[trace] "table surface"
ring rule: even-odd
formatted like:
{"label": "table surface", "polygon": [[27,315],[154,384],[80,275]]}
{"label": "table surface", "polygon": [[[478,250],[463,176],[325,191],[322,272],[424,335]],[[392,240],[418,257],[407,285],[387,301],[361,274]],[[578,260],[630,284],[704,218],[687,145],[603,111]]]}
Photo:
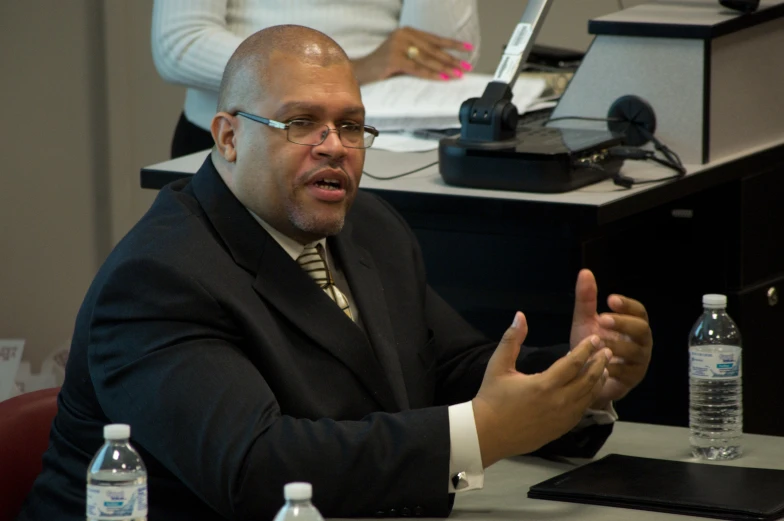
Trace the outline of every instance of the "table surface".
{"label": "table surface", "polygon": [[[771,142],[704,165],[685,165],[689,173],[681,180],[637,185],[628,190],[615,186],[611,180],[605,180],[570,192],[549,194],[466,188],[448,185],[441,179],[437,163],[414,174],[394,180],[377,180],[363,174],[360,188],[378,191],[391,191],[428,197],[441,196],[457,198],[487,199],[526,202],[536,205],[561,205],[595,212],[597,223],[612,221],[658,205],[740,176],[746,171],[757,170],[756,165],[748,166],[749,157],[762,164],[768,164],[769,156],[784,154],[784,138],[779,137]],[[389,177],[437,162],[439,152],[401,153],[369,149],[366,156],[365,171],[380,177]],[[205,150],[187,156],[147,166],[142,169],[142,178],[159,173],[193,174],[198,170],[210,150]],[[671,176],[674,171],[650,162],[626,161],[621,172],[637,180],[653,180]]]}
{"label": "table surface", "polygon": [[[531,457],[517,457],[502,461],[486,470],[484,489],[458,494],[450,519],[473,521],[515,519],[555,521],[565,519],[620,521],[640,521],[695,520],[695,517],[610,507],[526,498],[529,487],[592,460],[576,459],[554,461]],[[597,455],[596,459],[612,453],[688,462],[697,462],[690,454],[687,428],[623,422],[618,422],[611,437]],[[717,463],[703,462],[709,465],[724,465],[780,469],[784,469],[784,438],[780,437],[743,434],[744,456],[735,460]]]}
{"label": "table surface", "polygon": [[[743,16],[740,12],[731,10],[720,5],[718,0],[690,0],[675,2],[649,2],[613,12],[596,18],[592,21],[623,23],[637,23],[671,25],[715,26]],[[784,4],[784,0],[761,0],[757,12],[775,8]]]}

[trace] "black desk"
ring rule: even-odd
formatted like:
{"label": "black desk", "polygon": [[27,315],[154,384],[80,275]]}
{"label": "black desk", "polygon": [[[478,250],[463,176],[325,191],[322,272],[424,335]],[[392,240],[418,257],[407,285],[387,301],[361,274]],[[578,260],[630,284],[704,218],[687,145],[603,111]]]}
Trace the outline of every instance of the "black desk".
{"label": "black desk", "polygon": [[[781,284],[784,277],[784,169],[784,142],[780,142],[706,165],[689,165],[689,174],[679,181],[639,186],[624,192],[607,181],[565,194],[531,194],[465,189],[445,185],[434,167],[395,181],[379,181],[363,176],[361,188],[373,191],[393,204],[408,221],[420,239],[431,285],[472,323],[492,337],[499,337],[518,308],[526,313],[530,323],[529,344],[538,346],[568,339],[576,274],[581,267],[591,268],[597,276],[602,303],[608,293],[618,292],[641,300],[648,309],[655,339],[655,351],[648,378],[616,407],[624,420],[673,425],[687,425],[688,381],[687,334],[702,310],[701,295],[712,291],[729,295],[728,311],[738,323],[744,339],[744,387],[745,431],[755,433],[784,435],[784,422],[769,412],[784,389],[779,369],[784,363],[784,351],[777,346],[776,326],[784,321],[784,305],[767,293]],[[435,160],[435,153],[401,154],[370,150],[365,169],[378,177],[410,170]],[[159,188],[164,182],[193,173],[204,159],[205,152],[142,169],[142,187]],[[669,175],[669,171],[654,165],[631,163],[623,169],[630,177],[655,179]]]}

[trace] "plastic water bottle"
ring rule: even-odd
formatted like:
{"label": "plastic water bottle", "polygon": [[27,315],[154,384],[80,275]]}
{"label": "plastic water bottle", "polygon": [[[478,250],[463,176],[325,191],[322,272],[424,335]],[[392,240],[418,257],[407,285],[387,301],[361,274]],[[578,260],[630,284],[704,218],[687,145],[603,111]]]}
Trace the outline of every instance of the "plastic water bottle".
{"label": "plastic water bottle", "polygon": [[121,520],[134,521],[147,521],[147,471],[139,455],[129,442],[130,434],[130,426],[123,424],[111,424],[104,427],[105,443],[99,450],[88,467],[87,480],[87,502],[86,513],[87,521]]}
{"label": "plastic water bottle", "polygon": [[323,521],[323,517],[311,502],[312,494],[312,487],[310,483],[300,482],[294,482],[284,485],[284,497],[286,502],[276,515],[273,521]]}
{"label": "plastic water bottle", "polygon": [[694,457],[712,460],[724,460],[738,458],[742,453],[741,441],[742,431],[742,406],[741,337],[737,327],[726,311],[727,298],[723,295],[708,294],[703,296],[704,312],[692,328],[689,339],[690,368],[690,443]]}

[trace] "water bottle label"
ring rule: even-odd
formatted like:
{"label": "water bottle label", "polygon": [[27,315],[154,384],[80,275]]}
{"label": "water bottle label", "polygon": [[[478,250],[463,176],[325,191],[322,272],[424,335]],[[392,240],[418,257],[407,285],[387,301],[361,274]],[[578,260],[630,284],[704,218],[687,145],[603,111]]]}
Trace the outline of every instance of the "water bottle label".
{"label": "water bottle label", "polygon": [[716,379],[729,380],[741,378],[741,349],[736,346],[710,346],[711,350],[705,350],[704,346],[690,348],[690,377],[698,379]]}
{"label": "water bottle label", "polygon": [[147,484],[128,486],[101,486],[87,485],[87,516],[94,519],[120,521],[128,521],[138,518],[147,516]]}

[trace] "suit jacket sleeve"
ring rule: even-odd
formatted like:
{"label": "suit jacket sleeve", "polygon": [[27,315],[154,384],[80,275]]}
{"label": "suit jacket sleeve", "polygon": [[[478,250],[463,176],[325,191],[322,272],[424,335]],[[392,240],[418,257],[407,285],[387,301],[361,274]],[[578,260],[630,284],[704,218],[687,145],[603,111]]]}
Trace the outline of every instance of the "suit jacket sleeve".
{"label": "suit jacket sleeve", "polygon": [[[435,360],[437,379],[435,399],[437,404],[455,404],[471,400],[479,390],[487,364],[498,344],[485,337],[464,319],[428,285],[425,294],[427,322],[431,330],[431,355]],[[598,451],[612,432],[613,424],[591,426],[569,432],[538,450],[535,454],[544,456],[593,457]],[[518,371],[528,374],[542,372],[570,350],[567,343],[541,348],[522,345],[516,366]],[[402,226],[409,230],[411,243],[419,266],[424,270],[424,265],[417,241],[405,222],[388,203],[381,201],[393,213],[399,217]]]}
{"label": "suit jacket sleeve", "polygon": [[102,284],[93,313],[88,353],[91,377],[102,409],[110,420],[132,425],[132,442],[171,473],[225,519],[271,519],[282,503],[282,486],[289,481],[308,481],[314,484],[314,501],[325,517],[372,516],[404,507],[428,516],[447,516],[451,505],[446,489],[449,448],[447,407],[437,406],[395,413],[374,413],[357,421],[309,420],[284,416],[267,382],[238,346],[243,345],[232,319],[196,280],[157,260],[135,258],[116,267]]}
{"label": "suit jacket sleeve", "polygon": [[[428,311],[433,317],[430,322],[434,327],[434,337],[441,341],[434,343],[434,349],[438,350],[438,373],[437,402],[449,404],[471,400],[479,390],[486,366],[497,344],[493,343],[482,343],[481,335],[472,328],[430,288],[428,288]],[[595,455],[612,432],[613,424],[589,426],[579,430],[574,430],[549,443],[534,453],[540,456],[559,456],[589,458]],[[537,348],[522,346],[517,362],[517,370],[524,373],[531,374],[546,370],[553,362],[568,352],[569,344],[562,344],[545,348]],[[465,350],[457,347],[467,342],[476,346],[471,349]]]}

